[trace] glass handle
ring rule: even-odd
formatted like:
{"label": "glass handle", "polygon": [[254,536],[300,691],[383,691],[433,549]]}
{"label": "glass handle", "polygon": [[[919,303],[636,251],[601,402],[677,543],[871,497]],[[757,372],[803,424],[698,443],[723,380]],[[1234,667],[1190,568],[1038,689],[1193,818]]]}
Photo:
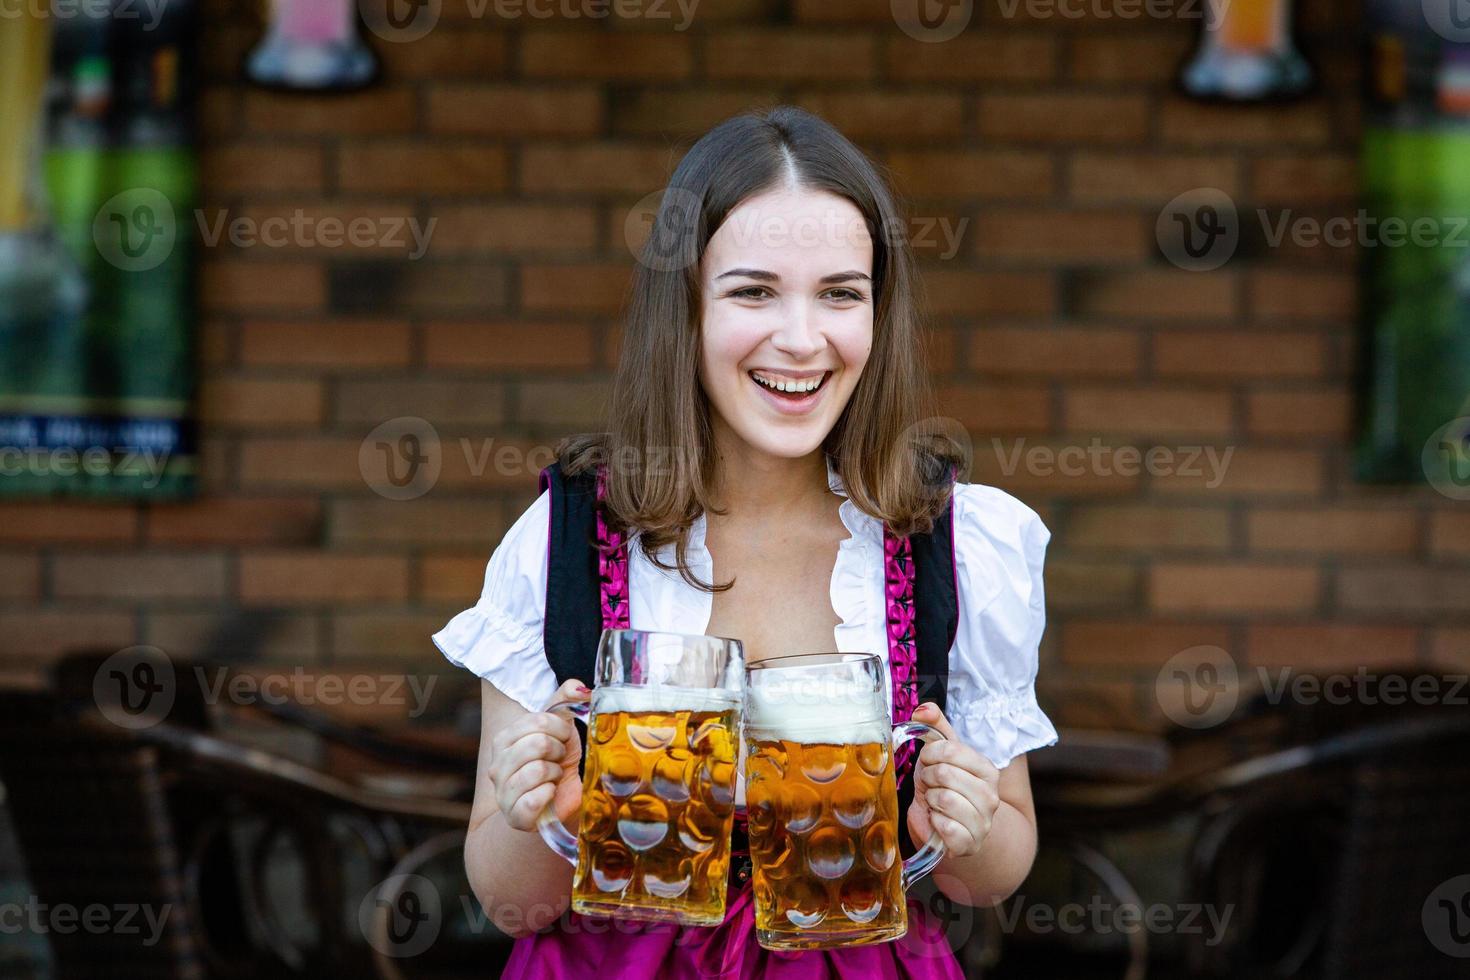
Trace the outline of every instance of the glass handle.
{"label": "glass handle", "polygon": [[[909,858],[902,864],[902,886],[905,891],[933,870],[945,855],[945,845],[937,832],[932,832],[930,838]],[[892,747],[896,757],[897,751],[902,745],[916,738],[926,743],[945,739],[944,735],[929,725],[913,722],[894,726]],[[914,770],[915,776],[918,768],[916,755]],[[899,818],[906,819],[906,813]]]}
{"label": "glass handle", "polygon": [[[567,829],[555,812],[555,797],[538,817],[537,826],[539,833],[550,849],[561,856],[575,867],[578,860],[578,845],[576,835]],[[545,709],[549,712],[563,711],[578,720],[586,722],[590,713],[590,704],[586,702],[561,702]]]}

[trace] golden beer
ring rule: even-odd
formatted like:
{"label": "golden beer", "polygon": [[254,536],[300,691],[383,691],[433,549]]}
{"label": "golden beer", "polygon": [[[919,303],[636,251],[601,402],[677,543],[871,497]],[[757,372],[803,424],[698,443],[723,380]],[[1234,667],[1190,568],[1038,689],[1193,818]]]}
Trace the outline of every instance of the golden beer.
{"label": "golden beer", "polygon": [[743,721],[746,750],[746,804],[752,863],[757,941],[766,948],[799,950],[864,945],[897,939],[908,931],[906,890],[944,857],[943,843],[936,835],[905,862],[900,856],[894,749],[912,739],[943,738],[936,730],[914,721],[890,727],[883,661],[870,654],[838,653],[769,658],[747,666]]}
{"label": "golden beer", "polygon": [[574,912],[676,922],[692,925],[716,925],[724,919],[731,830],[736,792],[736,759],[739,701],[711,691],[674,692],[647,688],[598,688],[593,697],[572,897]]}
{"label": "golden beer", "polygon": [[884,740],[856,744],[753,738],[748,741],[747,808],[756,902],[756,925],[763,944],[795,949],[880,942],[902,936],[908,928],[898,841],[898,811],[892,755]]}

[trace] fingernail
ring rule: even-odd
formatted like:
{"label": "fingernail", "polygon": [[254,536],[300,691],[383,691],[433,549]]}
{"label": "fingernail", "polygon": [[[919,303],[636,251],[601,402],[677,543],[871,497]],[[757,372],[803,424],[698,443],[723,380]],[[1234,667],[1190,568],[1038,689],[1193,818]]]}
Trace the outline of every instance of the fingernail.
{"label": "fingernail", "polygon": [[583,684],[579,684],[576,689],[581,693],[586,694],[590,694],[591,692],[590,688]]}

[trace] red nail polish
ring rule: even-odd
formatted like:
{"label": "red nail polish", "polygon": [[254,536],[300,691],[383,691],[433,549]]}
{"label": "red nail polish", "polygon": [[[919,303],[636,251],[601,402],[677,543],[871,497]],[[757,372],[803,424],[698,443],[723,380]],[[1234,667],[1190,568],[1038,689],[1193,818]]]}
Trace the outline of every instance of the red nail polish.
{"label": "red nail polish", "polygon": [[578,684],[577,689],[580,693],[589,694],[592,692],[586,685]]}

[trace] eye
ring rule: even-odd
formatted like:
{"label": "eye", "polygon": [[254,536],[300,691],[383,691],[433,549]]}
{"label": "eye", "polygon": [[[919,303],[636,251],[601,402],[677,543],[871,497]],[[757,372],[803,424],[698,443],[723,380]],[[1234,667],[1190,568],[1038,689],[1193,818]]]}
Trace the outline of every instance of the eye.
{"label": "eye", "polygon": [[769,294],[769,290],[763,286],[747,286],[729,293],[729,297],[748,299],[760,299]]}
{"label": "eye", "polygon": [[861,292],[848,288],[837,288],[828,292],[828,295],[835,299],[846,302],[861,302],[865,301],[865,297]]}

